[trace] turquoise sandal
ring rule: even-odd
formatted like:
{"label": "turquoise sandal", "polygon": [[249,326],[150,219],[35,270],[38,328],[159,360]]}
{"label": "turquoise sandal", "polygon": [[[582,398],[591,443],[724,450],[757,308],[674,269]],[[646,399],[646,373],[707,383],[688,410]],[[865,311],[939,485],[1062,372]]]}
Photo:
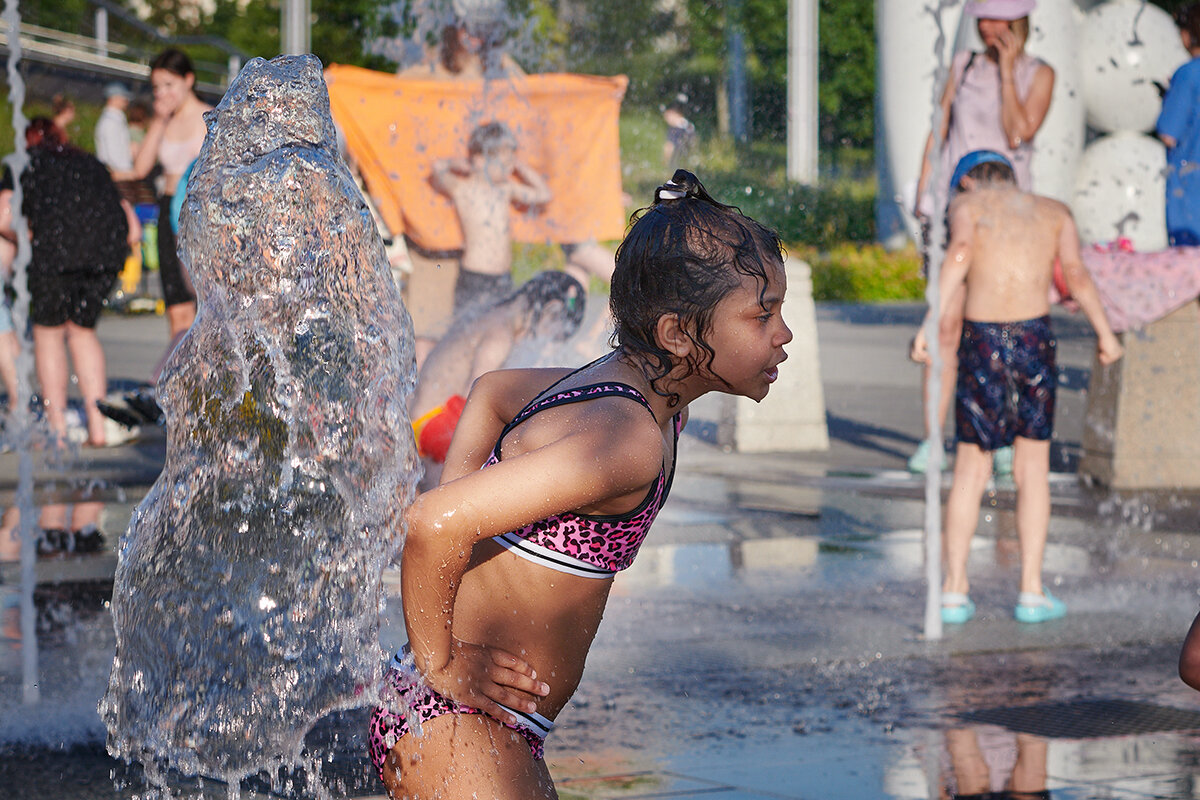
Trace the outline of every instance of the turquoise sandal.
{"label": "turquoise sandal", "polygon": [[972,619],[976,610],[975,605],[966,594],[954,592],[942,592],[941,616],[943,624],[962,624]]}

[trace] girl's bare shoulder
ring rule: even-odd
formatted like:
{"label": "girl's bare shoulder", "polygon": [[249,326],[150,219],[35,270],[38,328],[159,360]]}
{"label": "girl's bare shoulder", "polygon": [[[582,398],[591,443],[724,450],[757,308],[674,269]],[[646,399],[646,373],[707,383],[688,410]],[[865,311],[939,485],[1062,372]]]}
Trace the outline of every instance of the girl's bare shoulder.
{"label": "girl's bare shoulder", "polygon": [[530,402],[546,389],[572,372],[570,368],[539,368],[505,369],[489,372],[476,379],[471,389],[471,399],[485,402],[496,410],[498,415],[512,419]]}

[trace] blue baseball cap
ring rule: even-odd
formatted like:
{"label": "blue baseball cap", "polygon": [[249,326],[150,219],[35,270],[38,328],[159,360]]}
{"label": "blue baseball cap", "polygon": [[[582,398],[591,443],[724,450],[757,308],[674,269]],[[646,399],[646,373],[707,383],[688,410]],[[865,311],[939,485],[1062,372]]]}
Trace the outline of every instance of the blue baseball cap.
{"label": "blue baseball cap", "polygon": [[954,171],[950,184],[950,192],[954,193],[958,188],[963,178],[975,167],[985,163],[1000,163],[1012,169],[1012,164],[1008,158],[996,151],[984,150],[977,150],[968,153],[960,159]]}

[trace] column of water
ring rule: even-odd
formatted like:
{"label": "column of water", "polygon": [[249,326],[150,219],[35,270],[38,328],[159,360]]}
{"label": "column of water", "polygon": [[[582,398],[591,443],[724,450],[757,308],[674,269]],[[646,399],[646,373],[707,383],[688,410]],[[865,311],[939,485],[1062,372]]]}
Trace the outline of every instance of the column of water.
{"label": "column of water", "polygon": [[[20,624],[22,635],[22,695],[25,703],[31,705],[39,702],[38,661],[33,593],[36,580],[36,513],[32,454],[30,448],[34,421],[30,412],[32,355],[28,344],[22,347],[17,360],[18,396],[10,399],[10,413],[6,436],[7,443],[18,451],[19,467],[16,502],[20,514],[19,533],[21,539],[20,562],[21,587]],[[18,0],[5,0],[2,16],[7,26],[9,51],[7,69],[15,152],[4,159],[13,177],[13,225],[17,240],[17,250],[13,265],[13,280],[17,295],[12,311],[15,328],[19,336],[27,329],[29,302],[26,275],[31,253],[27,222],[20,212],[22,200],[20,177],[28,162],[25,141],[25,130],[28,122],[23,113],[25,86],[18,69],[22,53],[20,38],[20,16]]]}

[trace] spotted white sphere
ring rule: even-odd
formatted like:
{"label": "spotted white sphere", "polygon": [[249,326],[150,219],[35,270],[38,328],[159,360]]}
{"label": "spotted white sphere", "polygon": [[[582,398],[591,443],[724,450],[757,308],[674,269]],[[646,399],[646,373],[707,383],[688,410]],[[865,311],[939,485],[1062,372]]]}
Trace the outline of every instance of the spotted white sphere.
{"label": "spotted white sphere", "polygon": [[1131,240],[1136,250],[1143,252],[1165,249],[1167,245],[1164,199],[1166,158],[1164,145],[1152,136],[1126,131],[1099,138],[1085,149],[1077,171],[1072,206],[1081,238],[1085,244],[1111,242],[1123,237]]}
{"label": "spotted white sphere", "polygon": [[1088,124],[1102,131],[1149,131],[1154,127],[1161,105],[1159,93],[1153,82],[1167,85],[1173,72],[1189,58],[1171,16],[1160,8],[1142,0],[1111,0],[1094,8],[1086,14],[1080,28],[1079,65]]}

